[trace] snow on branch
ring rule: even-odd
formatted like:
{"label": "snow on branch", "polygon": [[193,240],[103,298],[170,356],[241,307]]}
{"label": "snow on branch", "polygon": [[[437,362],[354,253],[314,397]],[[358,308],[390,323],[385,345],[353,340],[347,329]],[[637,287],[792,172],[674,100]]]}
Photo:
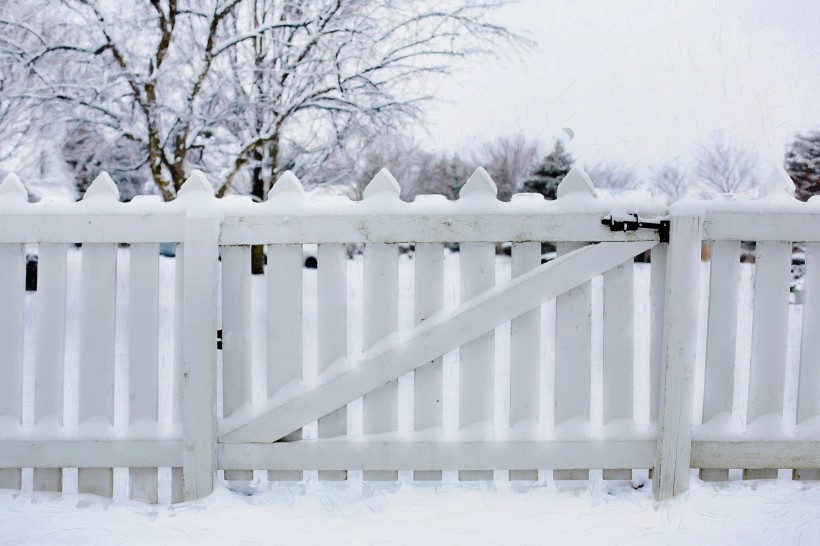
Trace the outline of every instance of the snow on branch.
{"label": "snow on branch", "polygon": [[214,174],[218,196],[230,192],[251,193],[263,200],[279,175],[289,170],[302,177],[316,163],[333,158],[369,138],[369,132],[418,120],[421,102],[429,99],[428,77],[448,73],[456,60],[502,45],[520,45],[528,42],[487,18],[504,1],[448,0],[433,2],[374,0],[290,0],[284,3],[253,0],[203,0],[194,7],[172,0],[152,0],[124,5],[114,0],[54,0],[46,10],[29,7],[5,13],[0,28],[12,29],[2,37],[19,50],[20,65],[31,67],[30,73],[19,72],[27,81],[8,93],[29,93],[16,99],[36,109],[43,120],[58,119],[66,123],[66,134],[96,134],[69,146],[72,168],[86,178],[77,184],[88,187],[91,158],[100,157],[91,144],[118,151],[97,164],[121,180],[148,181],[165,200],[173,199],[194,168]]}

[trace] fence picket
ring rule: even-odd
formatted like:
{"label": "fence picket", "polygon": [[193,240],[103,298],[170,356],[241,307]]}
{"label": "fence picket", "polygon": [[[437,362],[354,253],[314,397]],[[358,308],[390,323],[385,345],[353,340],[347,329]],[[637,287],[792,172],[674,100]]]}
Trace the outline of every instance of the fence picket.
{"label": "fence picket", "polygon": [[63,367],[65,343],[66,256],[68,246],[64,244],[45,244],[39,245],[36,344],[35,418],[36,424],[48,419],[62,426],[63,423]]}
{"label": "fence picket", "polygon": [[816,335],[820,330],[820,243],[806,243],[806,266],[804,294],[805,294],[802,329],[802,335],[800,355],[797,419],[798,423],[815,416],[820,415],[820,335]]}
{"label": "fence picket", "polygon": [[[129,343],[129,419],[131,424],[143,420],[156,424],[158,420],[158,390],[159,344],[159,243],[135,243],[130,246]],[[129,472],[130,478],[130,498],[153,503],[158,502],[158,468],[131,468]]]}
{"label": "fence picket", "polygon": [[[633,394],[634,346],[635,341],[634,328],[634,261],[630,260],[603,274],[603,418],[604,424],[614,419],[633,419]],[[603,469],[603,479],[632,479],[632,469]]]}
{"label": "fence picket", "polygon": [[[303,312],[302,292],[303,288],[303,245],[268,245],[267,253],[267,396],[271,397],[279,390],[295,380],[300,382],[303,378],[303,334],[302,330]],[[268,480],[275,480],[300,481],[303,477],[303,471],[268,470]],[[287,442],[302,439],[302,428],[284,438]]]}
{"label": "fence picket", "polygon": [[[222,284],[222,367],[223,417],[229,416],[238,408],[251,402],[251,312],[251,247],[247,245],[221,246]],[[251,481],[253,477],[251,471],[226,469],[224,479]]]}
{"label": "fence picket", "polygon": [[737,287],[739,270],[740,248],[740,241],[713,241],[711,253],[710,292],[707,338],[703,422],[706,422],[722,412],[732,413],[734,366],[736,343],[737,319]]}
{"label": "fence picket", "polygon": [[772,414],[782,415],[788,317],[791,243],[775,241],[763,241],[757,243],[755,264],[753,325],[751,366],[750,373],[750,391],[748,411],[748,424],[761,415]]}
{"label": "fence picket", "polygon": [[116,245],[101,243],[84,244],[82,248],[81,313],[80,338],[80,397],[79,420],[81,424],[92,418],[102,418],[113,425],[114,411],[114,356],[116,277]]}
{"label": "fence picket", "polygon": [[[493,330],[460,347],[459,355],[459,423],[462,430],[469,427],[491,427],[493,423],[493,391],[495,348],[495,335]],[[495,285],[495,243],[461,243],[460,248],[460,298],[463,303]],[[485,471],[479,470],[459,470],[459,479],[463,481],[472,480],[493,480],[493,471],[489,469]]]}
{"label": "fence picket", "polygon": [[[557,426],[569,420],[579,418],[583,424],[590,421],[592,319],[591,314],[591,283],[589,281],[557,297],[556,302],[555,397],[555,425]],[[589,478],[588,470],[555,470],[553,474],[555,480],[584,480]],[[557,245],[557,255],[561,256],[585,246],[585,243],[564,242]]]}
{"label": "fence picket", "polygon": [[[443,245],[438,243],[417,243],[415,247],[415,303],[414,308],[415,324],[419,324],[443,308],[444,272],[444,260]],[[439,357],[414,371],[414,425],[416,431],[436,427],[443,427],[443,357]],[[440,470],[429,470],[427,471],[415,471],[413,476],[415,480],[435,481],[443,478]]]}
{"label": "fence picket", "polygon": [[184,300],[185,244],[178,244],[175,253],[174,314],[174,346],[173,379],[171,413],[171,423],[182,425],[183,418],[182,405],[182,380],[183,358],[183,316]]}
{"label": "fence picket", "polygon": [[656,422],[659,418],[660,394],[660,380],[663,363],[663,339],[664,333],[666,280],[668,243],[660,243],[651,249],[650,260],[650,350],[649,373],[650,377],[649,408],[649,422]]}
{"label": "fence picket", "polygon": [[[740,241],[713,241],[711,251],[710,284],[707,330],[703,409],[703,423],[707,422],[719,414],[725,412],[730,415],[732,411],[737,327],[737,287],[739,271]],[[701,469],[700,474],[701,479],[711,481],[728,481],[728,469]]]}
{"label": "fence picket", "polygon": [[[820,243],[811,242],[805,244],[806,256],[806,270],[804,278],[804,301],[802,323],[802,330],[799,361],[799,374],[796,419],[797,425],[820,414],[820,363],[817,358],[820,353],[820,338],[817,334],[820,329]],[[792,479],[818,479],[820,470],[808,468],[795,468]]]}
{"label": "fence picket", "polygon": [[[318,247],[317,259],[318,263],[317,282],[318,313],[317,322],[318,348],[317,358],[318,372],[321,376],[335,360],[346,356],[347,350],[347,252],[344,244],[323,244]],[[318,420],[318,437],[323,438],[342,436],[347,433],[347,407],[343,406]],[[328,480],[346,480],[347,471],[319,471],[319,479]]]}
{"label": "fence picket", "polygon": [[10,417],[17,423],[22,423],[22,391],[24,310],[26,257],[24,244],[0,244],[0,299],[3,303],[0,314],[0,371],[0,416]]}
{"label": "fence picket", "polygon": [[[81,285],[81,297],[79,403],[79,423],[86,426],[94,422],[105,428],[105,435],[113,434],[114,414],[114,381],[116,287],[117,246],[113,244],[101,243],[85,243],[82,248]],[[113,471],[109,468],[80,468],[78,476],[79,492],[96,494],[111,497],[113,493]]]}
{"label": "fence picket", "polygon": [[[537,307],[511,321],[510,358],[510,427],[525,426],[529,423],[533,430],[538,429],[539,417],[541,326],[541,308]],[[541,265],[541,242],[528,242],[526,243],[513,243],[511,258],[511,276],[514,278]],[[509,480],[538,480],[538,468],[529,470],[509,470]]]}
{"label": "fence picket", "polygon": [[216,468],[215,446],[216,442],[216,400],[215,396],[216,372],[216,344],[218,268],[218,245],[219,225],[218,220],[207,216],[189,216],[186,220],[186,236],[184,262],[184,287],[182,319],[182,417],[185,448],[183,454],[183,480],[184,496],[186,500],[201,498],[212,492],[214,475]]}
{"label": "fence picket", "polygon": [[[398,330],[398,246],[393,244],[367,244],[364,251],[364,308],[363,349],[366,350],[385,336]],[[385,385],[363,396],[363,434],[374,434],[398,431],[398,381],[391,381]],[[365,471],[362,478],[366,480],[391,481],[397,480],[398,476],[395,470],[385,469],[381,471]]]}
{"label": "fence picket", "polygon": [[[776,414],[782,417],[783,409],[787,347],[788,315],[790,281],[791,243],[779,241],[759,241],[756,246],[755,259],[754,302],[752,334],[752,348],[749,381],[749,396],[747,416],[747,423],[751,424],[756,418],[770,414]],[[749,469],[744,471],[745,479],[777,478],[777,469]]]}
{"label": "fence picket", "polygon": [[634,265],[631,259],[604,274],[603,324],[603,415],[605,423],[613,419],[631,419],[633,412],[633,396],[632,387],[634,348],[633,317],[634,313]]}
{"label": "fence picket", "polygon": [[[26,257],[24,244],[0,244],[0,302],[4,302],[0,310],[0,374],[0,417],[22,425],[23,368],[24,346],[23,337],[25,313],[25,297]],[[20,489],[21,484],[21,468],[0,468],[0,488]]]}
{"label": "fence picket", "polygon": [[[5,348],[0,356],[0,417],[18,425],[23,425],[23,416],[24,332],[26,311],[25,302],[26,257],[24,245],[17,243],[0,244],[0,301],[5,302],[0,312],[0,347]],[[23,203],[28,200],[28,193],[16,175],[12,173],[6,176],[0,185],[0,202]],[[20,489],[22,485],[22,468],[0,468],[0,488]]]}
{"label": "fence picket", "polygon": [[[185,243],[178,243],[175,251],[174,288],[174,297],[173,348],[172,383],[170,417],[172,425],[177,427],[184,432],[183,411],[183,327],[185,252]],[[182,501],[185,497],[183,479],[183,467],[170,468],[172,477],[171,484],[172,488],[171,493],[172,502]]]}
{"label": "fence picket", "polygon": [[[68,245],[60,243],[45,243],[38,246],[38,272],[37,319],[35,341],[35,405],[34,420],[36,424],[50,423],[63,425],[63,397],[65,338],[66,262]],[[60,469],[35,469],[33,473],[33,485],[35,490],[52,491],[60,491],[62,478]]]}

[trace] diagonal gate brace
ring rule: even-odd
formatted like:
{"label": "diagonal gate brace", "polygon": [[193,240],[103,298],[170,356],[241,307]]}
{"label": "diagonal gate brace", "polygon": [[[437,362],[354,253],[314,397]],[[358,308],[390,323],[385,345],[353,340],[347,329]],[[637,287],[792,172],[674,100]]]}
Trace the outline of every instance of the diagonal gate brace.
{"label": "diagonal gate brace", "polygon": [[261,414],[238,416],[224,423],[220,443],[275,442],[288,434],[452,350],[519,316],[537,306],[590,280],[656,245],[656,241],[636,242],[604,242],[584,247],[553,260],[507,282],[496,286],[463,303],[450,313],[437,313],[404,334],[388,336],[369,349],[354,366],[318,385],[306,393],[271,408],[264,407]]}

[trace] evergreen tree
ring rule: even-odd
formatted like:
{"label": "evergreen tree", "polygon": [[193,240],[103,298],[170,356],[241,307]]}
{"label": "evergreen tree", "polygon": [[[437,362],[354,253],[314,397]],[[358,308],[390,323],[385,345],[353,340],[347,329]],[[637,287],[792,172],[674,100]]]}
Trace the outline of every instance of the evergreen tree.
{"label": "evergreen tree", "polygon": [[808,200],[811,196],[820,194],[820,130],[814,130],[804,134],[798,134],[786,152],[785,163],[785,169],[795,184],[795,197],[804,201]]}
{"label": "evergreen tree", "polygon": [[457,155],[457,153],[450,156],[441,156],[433,167],[433,175],[430,179],[431,183],[431,187],[427,189],[426,193],[432,193],[444,195],[450,200],[454,200],[458,198],[459,191],[469,178],[475,169],[475,167]]}
{"label": "evergreen tree", "polygon": [[521,189],[525,192],[541,193],[547,199],[556,199],[558,186],[563,178],[568,174],[571,169],[575,159],[566,151],[561,140],[557,140],[554,149],[536,167],[528,179],[523,184]]}

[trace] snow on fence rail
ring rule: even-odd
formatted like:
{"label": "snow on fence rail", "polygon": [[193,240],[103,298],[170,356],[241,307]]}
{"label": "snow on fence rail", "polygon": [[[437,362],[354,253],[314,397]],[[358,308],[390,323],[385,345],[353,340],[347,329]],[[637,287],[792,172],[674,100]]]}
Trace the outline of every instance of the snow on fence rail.
{"label": "snow on fence rail", "polygon": [[[820,461],[818,335],[820,321],[820,207],[772,191],[763,200],[665,203],[645,196],[598,196],[583,171],[574,169],[561,184],[556,202],[525,194],[499,203],[490,177],[479,168],[453,203],[435,195],[401,203],[398,184],[385,170],[376,175],[359,203],[343,198],[309,199],[289,172],[278,181],[265,204],[242,198],[215,199],[208,180],[196,172],[170,204],[143,197],[123,205],[109,176],[101,174],[78,204],[27,203],[24,186],[10,175],[0,189],[0,487],[92,493],[161,503],[209,495],[217,469],[228,479],[299,480],[317,470],[319,479],[395,480],[401,471],[416,480],[585,479],[599,471],[604,479],[628,479],[652,472],[656,496],[666,498],[686,490],[691,466],[707,479],[728,479],[731,469],[744,470],[746,477],[770,477],[778,469],[794,469],[795,478],[816,479]],[[805,304],[789,306],[791,251],[793,242],[806,243]],[[266,274],[251,276],[251,245],[266,245]],[[37,293],[25,292],[27,252],[38,256]],[[668,218],[671,227],[631,229],[632,213],[644,220]],[[754,270],[754,291],[749,314],[739,284]],[[703,241],[712,242],[707,284],[701,283]],[[741,245],[756,242],[754,265],[740,263]],[[304,268],[307,245],[316,245],[317,270]],[[496,259],[498,243],[511,243],[511,261]],[[176,244],[176,258],[160,258],[160,243]],[[557,259],[542,260],[542,242],[557,247]],[[700,285],[709,286],[706,312],[698,307]],[[349,257],[349,244],[363,245],[363,256]],[[650,264],[637,264],[633,258],[650,251]]]}

